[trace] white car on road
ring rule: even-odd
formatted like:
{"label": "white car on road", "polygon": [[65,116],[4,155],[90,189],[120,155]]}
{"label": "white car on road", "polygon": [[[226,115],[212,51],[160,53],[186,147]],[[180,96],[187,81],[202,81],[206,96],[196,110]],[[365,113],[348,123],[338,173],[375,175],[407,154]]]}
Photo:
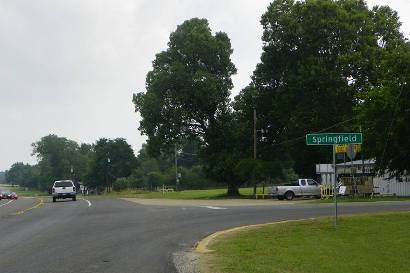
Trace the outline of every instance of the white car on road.
{"label": "white car on road", "polygon": [[53,202],[56,202],[56,199],[61,199],[72,198],[73,201],[76,201],[76,188],[72,180],[62,180],[60,181],[55,181],[52,188],[52,192]]}

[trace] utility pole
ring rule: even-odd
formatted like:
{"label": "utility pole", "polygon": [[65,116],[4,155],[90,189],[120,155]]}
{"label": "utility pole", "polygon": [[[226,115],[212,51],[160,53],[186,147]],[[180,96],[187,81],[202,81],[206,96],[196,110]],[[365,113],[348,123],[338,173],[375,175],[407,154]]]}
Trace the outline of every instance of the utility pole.
{"label": "utility pole", "polygon": [[106,162],[104,162],[104,163],[105,169],[104,167],[105,171],[105,191],[108,192],[108,157]]}
{"label": "utility pole", "polygon": [[333,177],[334,182],[333,187],[333,194],[335,209],[335,215],[334,224],[335,228],[337,228],[338,220],[338,213],[337,194],[337,179],[336,160],[336,145],[333,145],[333,172],[334,170]]}
{"label": "utility pole", "polygon": [[176,177],[175,175],[176,179],[176,191],[178,191],[179,185],[178,171],[177,162],[177,145],[176,142],[174,147],[175,151],[175,173]]}
{"label": "utility pole", "polygon": [[253,132],[254,130],[254,146],[253,153],[253,157],[256,161],[257,155],[256,147],[257,141],[257,135],[256,124],[257,120],[256,113],[256,109],[253,110],[254,127]]}
{"label": "utility pole", "polygon": [[[364,158],[363,149],[363,145],[361,145],[360,150],[362,162],[362,178],[364,181],[365,177],[364,179],[365,175],[365,169]],[[359,130],[360,128],[360,133],[362,133],[362,127],[360,124]],[[366,177],[367,179],[367,174]]]}
{"label": "utility pole", "polygon": [[254,188],[253,192],[256,198],[256,187],[255,174],[255,170],[257,155],[257,147],[256,149],[257,141],[257,132],[256,125],[257,121],[256,110],[254,107],[253,114],[253,118],[254,124],[253,128],[254,140],[253,147],[254,145],[253,154],[254,162],[255,164],[253,170],[252,178],[254,186]]}
{"label": "utility pole", "polygon": [[109,155],[107,154],[106,171],[106,191],[109,192],[111,191],[111,183],[109,177],[109,169],[111,160],[110,159]]}

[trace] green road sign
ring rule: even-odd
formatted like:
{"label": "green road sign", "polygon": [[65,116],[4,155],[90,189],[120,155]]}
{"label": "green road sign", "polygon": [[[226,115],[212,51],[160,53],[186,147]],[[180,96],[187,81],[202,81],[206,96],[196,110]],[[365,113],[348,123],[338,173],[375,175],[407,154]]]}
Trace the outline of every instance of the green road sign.
{"label": "green road sign", "polygon": [[317,134],[307,134],[306,137],[306,144],[309,145],[328,145],[349,144],[362,144],[362,133],[319,133]]}

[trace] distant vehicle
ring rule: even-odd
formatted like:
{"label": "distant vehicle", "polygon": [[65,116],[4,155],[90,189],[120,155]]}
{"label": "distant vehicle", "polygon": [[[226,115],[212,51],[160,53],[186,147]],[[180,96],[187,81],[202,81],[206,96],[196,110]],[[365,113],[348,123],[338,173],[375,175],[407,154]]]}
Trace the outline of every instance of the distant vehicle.
{"label": "distant vehicle", "polygon": [[299,179],[292,183],[278,186],[274,186],[270,188],[270,194],[273,198],[276,197],[280,200],[286,199],[287,200],[291,200],[295,197],[304,197],[302,196],[321,198],[321,193],[319,185],[315,180],[311,179]]}
{"label": "distant vehicle", "polygon": [[11,192],[7,191],[3,191],[2,193],[1,191],[1,199],[11,199]]}
{"label": "distant vehicle", "polygon": [[72,180],[63,180],[61,181],[55,181],[52,188],[52,192],[53,202],[56,202],[57,199],[61,199],[72,198],[73,201],[76,201],[76,188]]}
{"label": "distant vehicle", "polygon": [[14,192],[12,192],[9,199],[16,200],[18,199],[18,195]]}

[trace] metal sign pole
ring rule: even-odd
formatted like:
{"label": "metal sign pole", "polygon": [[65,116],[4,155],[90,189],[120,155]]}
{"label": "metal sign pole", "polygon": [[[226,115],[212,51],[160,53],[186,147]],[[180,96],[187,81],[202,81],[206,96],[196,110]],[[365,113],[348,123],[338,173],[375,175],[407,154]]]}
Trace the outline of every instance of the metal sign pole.
{"label": "metal sign pole", "polygon": [[337,190],[336,183],[337,185],[336,176],[337,178],[336,171],[336,145],[333,145],[333,160],[334,180],[334,190],[333,195],[334,195],[335,213],[335,220],[334,218],[335,224],[335,229],[337,226],[338,211],[337,200]]}
{"label": "metal sign pole", "polygon": [[349,144],[362,144],[363,140],[363,136],[362,133],[315,133],[311,134],[306,134],[306,145],[326,145],[333,146],[333,171],[334,169],[333,178],[334,181],[333,190],[335,209],[335,228],[337,227],[338,221],[338,215],[337,196],[338,192],[337,191],[337,181],[336,158],[336,145]]}

